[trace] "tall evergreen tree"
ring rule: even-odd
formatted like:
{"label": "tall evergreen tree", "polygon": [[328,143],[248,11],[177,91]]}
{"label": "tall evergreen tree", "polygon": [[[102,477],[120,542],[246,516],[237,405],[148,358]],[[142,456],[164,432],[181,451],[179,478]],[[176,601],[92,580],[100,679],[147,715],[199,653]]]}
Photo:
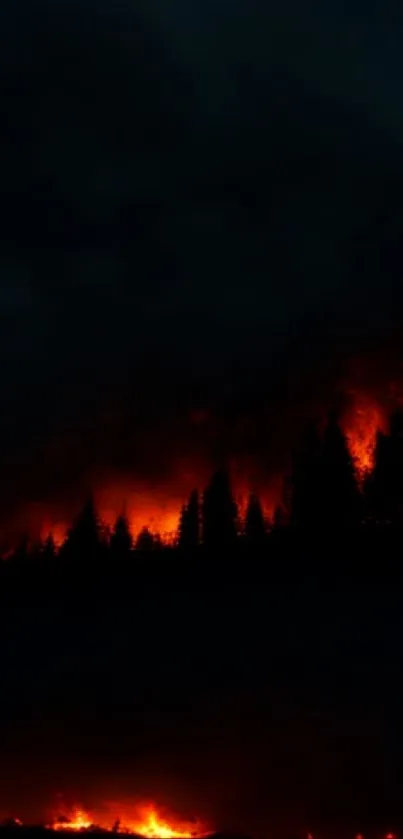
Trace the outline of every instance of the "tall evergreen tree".
{"label": "tall evergreen tree", "polygon": [[272,531],[277,532],[284,530],[287,526],[288,522],[287,512],[281,504],[280,504],[275,507],[272,522]]}
{"label": "tall evergreen tree", "polygon": [[159,532],[156,532],[153,536],[153,549],[157,551],[163,550],[165,546],[163,539],[163,538]]}
{"label": "tall evergreen tree", "polygon": [[138,535],[135,544],[135,550],[141,552],[146,552],[154,550],[159,545],[156,539],[149,529],[149,528],[145,526],[141,530]]}
{"label": "tall evergreen tree", "polygon": [[41,559],[48,561],[55,559],[57,552],[56,545],[52,534],[49,534],[42,544],[41,546],[40,553]]}
{"label": "tall evergreen tree", "polygon": [[261,546],[265,543],[267,536],[267,530],[265,518],[260,500],[255,494],[251,494],[249,498],[245,520],[245,537],[248,544],[252,546]]}
{"label": "tall evergreen tree", "polygon": [[320,481],[317,488],[316,506],[318,519],[318,527],[326,529],[341,529],[356,526],[360,520],[360,495],[358,486],[355,476],[353,460],[350,454],[345,436],[339,424],[337,413],[332,411],[329,415],[327,425],[325,429],[321,456]]}
{"label": "tall evergreen tree", "polygon": [[395,411],[391,417],[389,434],[379,432],[377,440],[374,469],[366,484],[367,511],[370,519],[380,524],[389,525],[396,527],[403,526],[403,415],[401,411]]}
{"label": "tall evergreen tree", "polygon": [[200,510],[199,495],[197,490],[193,490],[188,500],[187,504],[183,506],[180,517],[178,535],[178,547],[182,550],[194,551],[200,544]]}
{"label": "tall evergreen tree", "polygon": [[88,560],[99,559],[105,549],[104,542],[102,536],[102,525],[91,496],[86,502],[74,522],[69,532],[64,546],[62,550],[62,555],[70,559],[79,559]]}
{"label": "tall evergreen tree", "polygon": [[365,517],[368,524],[391,524],[390,520],[389,479],[391,451],[390,436],[381,431],[378,431],[375,450],[374,463],[374,468],[370,475],[366,478],[364,485],[364,497]]}
{"label": "tall evergreen tree", "polygon": [[299,446],[294,450],[291,476],[287,481],[285,500],[289,508],[289,523],[292,528],[301,529],[313,529],[317,524],[317,514],[318,496],[321,490],[321,441],[316,423],[311,422],[303,435]]}
{"label": "tall evergreen tree", "polygon": [[32,551],[31,546],[31,542],[28,534],[26,533],[21,536],[12,555],[12,559],[17,562],[22,563],[26,562],[31,556]]}
{"label": "tall evergreen tree", "polygon": [[129,521],[125,515],[120,515],[116,520],[112,532],[110,542],[110,549],[113,556],[118,559],[126,559],[130,556],[133,546],[133,541],[130,529]]}
{"label": "tall evergreen tree", "polygon": [[237,533],[238,509],[232,494],[229,477],[227,471],[218,471],[212,477],[203,495],[202,512],[202,541],[204,546],[209,549],[231,549],[236,545]]}

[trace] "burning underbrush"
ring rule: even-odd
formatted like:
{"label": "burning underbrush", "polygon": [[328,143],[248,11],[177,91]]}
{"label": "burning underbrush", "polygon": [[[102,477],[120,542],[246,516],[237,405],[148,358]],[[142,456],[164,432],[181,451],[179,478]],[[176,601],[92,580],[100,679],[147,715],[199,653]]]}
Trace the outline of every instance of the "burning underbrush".
{"label": "burning underbrush", "polygon": [[[144,821],[135,822],[131,826],[121,824],[119,819],[111,826],[101,825],[94,822],[88,812],[79,808],[72,812],[70,816],[58,817],[46,825],[25,825],[21,820],[10,818],[0,823],[0,833],[7,836],[16,832],[20,835],[29,834],[31,839],[47,835],[51,831],[56,831],[66,836],[72,833],[89,834],[93,836],[108,834],[115,834],[132,836],[136,839],[204,839],[209,836],[213,839],[247,839],[243,834],[238,836],[212,831],[206,831],[206,826],[197,821],[193,822],[185,822],[164,816],[153,806],[142,809]],[[398,839],[397,835],[393,832],[371,834],[371,839]],[[315,839],[310,832],[300,834],[300,839]],[[364,839],[363,834],[355,834],[354,839]]]}
{"label": "burning underbrush", "polygon": [[[120,814],[111,810],[99,812],[91,812],[81,807],[72,807],[63,815],[54,816],[42,826],[43,830],[64,833],[111,833],[142,837],[146,839],[205,839],[213,835],[214,831],[199,819],[187,821],[166,812],[152,804],[141,804],[132,807]],[[3,829],[17,829],[27,827],[19,818],[9,818],[4,820],[0,826]]]}

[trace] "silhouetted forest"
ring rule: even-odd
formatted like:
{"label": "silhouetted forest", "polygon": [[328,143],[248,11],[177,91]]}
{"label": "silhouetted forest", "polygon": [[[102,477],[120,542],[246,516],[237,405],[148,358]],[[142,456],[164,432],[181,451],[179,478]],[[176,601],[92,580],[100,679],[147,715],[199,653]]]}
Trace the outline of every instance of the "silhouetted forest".
{"label": "silhouetted forest", "polygon": [[403,527],[403,413],[396,411],[391,418],[388,433],[378,432],[374,470],[362,480],[358,481],[355,466],[336,411],[330,411],[325,425],[313,422],[308,425],[293,453],[291,469],[284,481],[282,500],[271,518],[266,516],[259,496],[251,493],[245,510],[240,511],[234,497],[228,471],[224,468],[214,473],[203,492],[194,489],[181,510],[176,538],[169,544],[146,526],[134,537],[127,516],[120,514],[111,530],[102,521],[92,498],[88,498],[72,525],[63,544],[57,548],[51,535],[43,541],[35,543],[26,534],[6,558],[19,563],[31,558],[51,561],[56,556],[71,561],[109,559],[126,560],[135,553],[166,552],[185,554],[216,551],[227,554],[236,549],[269,549],[271,542],[283,534],[295,534],[308,536],[366,532],[375,528],[380,532],[394,533]]}

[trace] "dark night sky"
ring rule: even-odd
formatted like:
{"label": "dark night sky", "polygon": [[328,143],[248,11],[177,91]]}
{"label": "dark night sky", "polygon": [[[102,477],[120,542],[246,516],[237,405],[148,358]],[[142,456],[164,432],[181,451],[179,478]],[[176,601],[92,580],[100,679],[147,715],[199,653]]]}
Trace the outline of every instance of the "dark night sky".
{"label": "dark night sky", "polygon": [[312,371],[319,360],[361,345],[362,336],[382,331],[400,308],[399,240],[402,222],[401,17],[391,4],[304,4],[151,2],[143,3],[80,2],[38,3],[5,0],[1,6],[1,194],[0,275],[2,383],[0,433],[4,483],[18,473],[18,495],[41,494],[27,483],[27,464],[42,462],[43,483],[52,482],[40,442],[61,450],[67,449],[66,434],[76,440],[77,456],[69,457],[73,483],[91,460],[119,461],[111,440],[119,426],[138,430],[176,417],[190,405],[204,406],[249,388],[275,403],[276,383],[286,375],[298,379],[300,369]]}

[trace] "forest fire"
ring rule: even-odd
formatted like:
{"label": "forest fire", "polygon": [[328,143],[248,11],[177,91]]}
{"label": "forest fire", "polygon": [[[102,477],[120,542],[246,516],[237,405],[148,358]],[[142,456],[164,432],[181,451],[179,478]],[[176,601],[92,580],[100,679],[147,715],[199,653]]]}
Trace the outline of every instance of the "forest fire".
{"label": "forest fire", "polygon": [[[93,487],[93,499],[102,526],[105,542],[109,542],[117,519],[123,512],[128,523],[133,544],[136,549],[139,537],[146,529],[148,541],[165,546],[176,546],[181,512],[194,489],[198,489],[199,501],[214,469],[213,459],[207,454],[204,462],[195,455],[187,464],[183,459],[172,464],[163,481],[156,478],[150,483],[136,479],[121,478],[117,475],[106,477],[96,476],[87,483]],[[371,393],[371,388],[347,387],[342,389],[344,406],[339,421],[347,443],[359,488],[363,490],[365,480],[374,468],[378,432],[387,432],[389,414],[400,400],[390,395]],[[282,508],[284,500],[284,479],[288,479],[289,453],[285,450],[283,459],[272,463],[268,458],[264,466],[258,456],[246,454],[248,440],[245,440],[245,451],[227,457],[232,490],[237,506],[241,532],[246,519],[246,512],[251,493],[258,495],[268,529],[274,519],[275,511]],[[37,541],[43,544],[51,536],[56,554],[64,544],[71,525],[79,511],[79,504],[70,503],[69,508],[55,502],[48,507],[45,502],[25,506],[8,525],[10,532],[9,542],[3,556],[11,555],[22,532],[28,534],[33,543]],[[318,413],[325,420],[328,406],[324,405]],[[290,437],[290,451],[293,444]],[[298,429],[294,432],[297,440]]]}
{"label": "forest fire", "polygon": [[69,815],[53,819],[46,827],[52,830],[62,832],[83,832],[92,830],[96,827],[102,831],[145,837],[145,839],[205,839],[213,832],[197,819],[191,822],[183,821],[174,816],[165,814],[154,804],[143,804],[129,808],[130,812],[119,814],[113,813],[110,823],[105,816],[89,812],[80,807],[72,808]]}

